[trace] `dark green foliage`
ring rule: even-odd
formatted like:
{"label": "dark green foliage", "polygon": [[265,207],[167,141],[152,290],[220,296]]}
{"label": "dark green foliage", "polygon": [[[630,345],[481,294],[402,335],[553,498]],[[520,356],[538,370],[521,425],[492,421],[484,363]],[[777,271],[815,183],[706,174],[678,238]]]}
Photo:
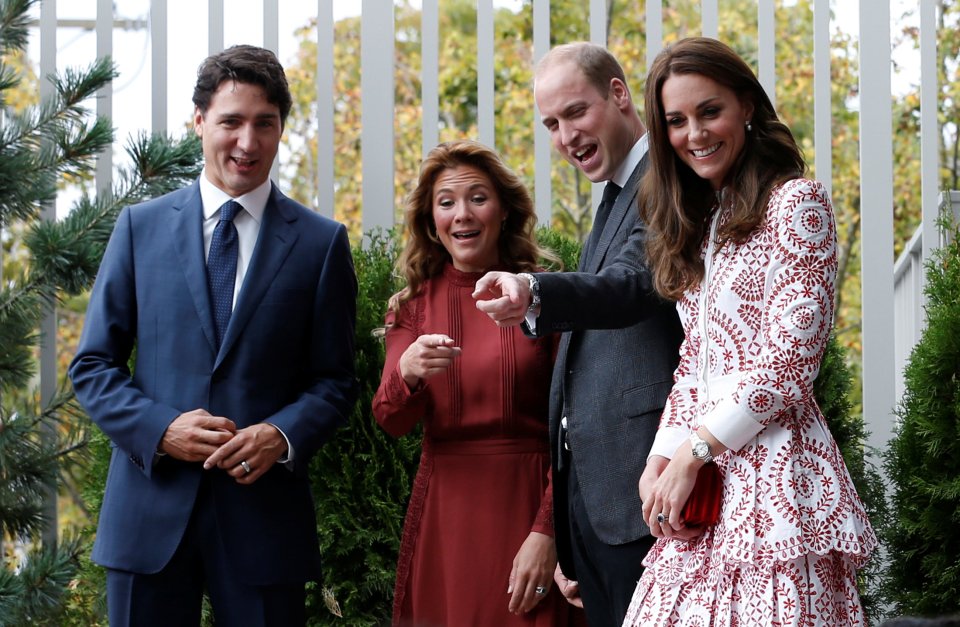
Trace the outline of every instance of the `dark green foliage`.
{"label": "dark green foliage", "polygon": [[34,552],[17,575],[0,567],[0,627],[16,627],[62,625],[63,611],[63,593],[75,575],[83,544],[78,538],[64,540],[56,549],[45,548]]}
{"label": "dark green foliage", "polygon": [[[887,516],[887,506],[883,479],[875,466],[865,454],[867,434],[862,416],[852,414],[851,392],[852,376],[845,358],[844,350],[834,335],[830,336],[814,387],[814,395],[830,430],[837,443],[869,518],[875,529],[881,528]],[[882,563],[879,555],[875,555],[859,573],[860,593],[867,617],[872,618],[878,616],[883,605],[883,596],[881,591]]]}
{"label": "dark green foliage", "polygon": [[[8,413],[7,409],[0,407],[0,533],[12,538],[19,537],[28,538],[41,532],[45,524],[40,507],[48,485],[57,478],[59,459],[82,448],[82,435],[74,425],[78,412],[69,392],[61,392],[42,409],[34,404],[22,406],[18,413]],[[51,433],[53,438],[42,436]]]}
{"label": "dark green foliage", "polygon": [[199,140],[192,134],[180,140],[142,133],[128,141],[126,151],[134,166],[119,172],[117,183],[111,191],[100,193],[96,198],[82,197],[67,217],[59,221],[35,222],[24,239],[32,257],[34,270],[29,285],[48,285],[68,294],[76,294],[91,286],[116,217],[122,207],[180,188],[197,177],[201,150]]}
{"label": "dark green foliage", "polygon": [[[38,0],[13,0],[0,3],[0,54],[15,50],[22,50],[26,48],[28,41],[29,16],[27,14],[29,7]],[[12,85],[0,85],[0,90],[5,90]],[[13,84],[17,84],[16,79]]]}
{"label": "dark green foliage", "polygon": [[353,251],[359,286],[356,335],[356,366],[360,395],[347,427],[320,451],[313,462],[311,473],[324,565],[324,586],[333,593],[343,613],[343,619],[336,618],[325,608],[320,587],[312,588],[309,595],[310,625],[379,625],[389,621],[393,596],[394,576],[401,529],[412,482],[419,456],[419,432],[395,440],[380,429],[371,413],[371,401],[380,381],[384,357],[383,341],[375,330],[382,329],[388,298],[401,287],[392,275],[399,245],[394,234],[375,232],[368,236],[366,245]]}
{"label": "dark green foliage", "polygon": [[897,613],[930,616],[957,613],[960,609],[960,537],[956,531],[960,518],[960,228],[951,224],[952,242],[937,252],[927,267],[926,304],[927,327],[912,353],[905,371],[905,393],[897,410],[900,422],[886,455],[885,463],[893,489],[892,521],[884,534],[889,562],[887,591]]}
{"label": "dark green foliage", "polygon": [[558,271],[562,270],[573,271],[577,269],[582,246],[579,242],[557,230],[545,227],[539,227],[536,233],[537,239],[540,246],[552,251],[561,261],[561,267],[552,267],[548,262],[541,262],[545,268],[552,271]]}
{"label": "dark green foliage", "polygon": [[[69,71],[52,79],[56,87],[54,95],[38,107],[32,107],[21,115],[7,116],[0,132],[0,226],[7,226],[14,221],[36,219],[42,203],[55,199],[57,181],[64,175],[79,176],[92,173],[95,156],[112,145],[114,134],[107,119],[96,119],[91,123],[87,122],[88,111],[83,102],[91,99],[116,76],[112,61],[106,57],[98,60],[85,72]],[[6,35],[0,31],[0,40]]]}

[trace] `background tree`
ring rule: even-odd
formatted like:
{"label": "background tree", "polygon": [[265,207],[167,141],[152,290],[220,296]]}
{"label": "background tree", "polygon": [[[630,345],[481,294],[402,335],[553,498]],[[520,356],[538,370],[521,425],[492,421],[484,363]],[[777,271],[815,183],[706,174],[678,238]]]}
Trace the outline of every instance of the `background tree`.
{"label": "background tree", "polygon": [[960,538],[954,531],[960,515],[960,385],[960,228],[951,224],[952,242],[938,252],[927,268],[927,327],[910,357],[905,374],[906,391],[897,413],[901,421],[886,457],[886,468],[894,489],[892,520],[884,535],[890,562],[887,591],[898,613],[932,616],[960,612]]}
{"label": "background tree", "polygon": [[135,167],[121,173],[115,189],[96,198],[83,196],[66,219],[52,222],[41,219],[42,208],[53,204],[58,186],[65,178],[79,179],[91,176],[96,156],[113,144],[113,132],[107,119],[92,118],[85,104],[116,76],[110,58],[100,59],[84,70],[68,70],[51,78],[55,93],[40,106],[21,96],[20,81],[32,79],[21,60],[27,42],[28,12],[33,0],[0,0],[0,104],[5,108],[0,131],[0,230],[4,235],[4,265],[0,293],[0,531],[8,546],[22,547],[22,551],[4,555],[0,575],[0,625],[62,624],[71,594],[67,591],[87,544],[75,533],[56,545],[38,540],[47,523],[41,507],[50,487],[78,467],[86,440],[83,422],[67,385],[43,404],[34,386],[40,337],[39,321],[56,303],[89,287],[119,206],[162,191],[196,171],[196,143],[176,145],[164,140],[140,137],[128,147]]}

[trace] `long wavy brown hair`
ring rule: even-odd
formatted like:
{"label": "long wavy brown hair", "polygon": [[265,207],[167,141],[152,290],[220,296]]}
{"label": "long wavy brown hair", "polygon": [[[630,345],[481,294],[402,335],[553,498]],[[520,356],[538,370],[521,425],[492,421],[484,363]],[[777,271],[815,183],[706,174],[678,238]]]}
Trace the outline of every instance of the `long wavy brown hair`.
{"label": "long wavy brown hair", "polygon": [[722,246],[729,242],[742,243],[763,221],[770,192],[783,182],[804,175],[805,164],[800,150],[789,128],[780,121],[769,98],[750,67],[728,46],[714,39],[697,37],[681,40],[661,51],[652,64],[645,87],[645,119],[650,138],[649,166],[642,183],[639,200],[641,215],[648,227],[647,256],[657,291],[667,298],[676,299],[702,279],[705,267],[700,253],[703,240],[708,231],[710,216],[717,203],[717,194],[708,181],[699,177],[678,156],[671,145],[662,100],[662,88],[668,77],[677,74],[696,74],[704,76],[730,89],[744,102],[752,103],[754,111],[741,153],[731,168],[724,191],[724,204],[732,206],[732,217],[717,230],[717,245]]}
{"label": "long wavy brown hair", "polygon": [[407,197],[404,209],[406,244],[397,261],[397,271],[406,281],[406,286],[390,300],[390,308],[394,309],[418,293],[426,281],[440,274],[452,257],[437,237],[433,214],[434,184],[442,172],[461,166],[474,167],[488,176],[498,197],[501,206],[507,213],[498,241],[499,266],[511,272],[536,271],[540,258],[557,263],[555,255],[537,244],[535,234],[537,218],[531,196],[521,180],[502,160],[496,152],[479,142],[468,140],[460,140],[440,144],[431,150],[421,165],[417,186]]}

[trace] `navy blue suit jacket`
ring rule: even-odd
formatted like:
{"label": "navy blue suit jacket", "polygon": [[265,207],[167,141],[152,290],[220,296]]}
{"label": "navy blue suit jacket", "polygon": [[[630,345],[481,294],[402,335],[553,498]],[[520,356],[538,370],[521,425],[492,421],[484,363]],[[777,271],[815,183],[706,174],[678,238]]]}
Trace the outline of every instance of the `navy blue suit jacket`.
{"label": "navy blue suit jacket", "polygon": [[[216,350],[214,323],[207,287],[199,183],[121,211],[107,248],[91,296],[79,349],[69,369],[77,397],[114,446],[93,555],[93,560],[106,567],[140,573],[156,573],[169,562],[186,528],[204,471],[210,473],[210,489],[223,545],[237,571],[252,585],[291,583],[318,577],[320,560],[314,510],[306,472],[311,457],[336,428],[344,424],[356,398],[353,345],[357,284],[345,228],[285,197],[275,186],[266,206],[257,243],[220,350]],[[180,413],[199,408],[234,421],[238,429],[266,420],[283,430],[295,452],[295,471],[277,464],[251,486],[241,486],[221,470],[202,471],[202,465],[154,455],[167,427]],[[134,348],[136,355],[132,374],[127,364]]]}

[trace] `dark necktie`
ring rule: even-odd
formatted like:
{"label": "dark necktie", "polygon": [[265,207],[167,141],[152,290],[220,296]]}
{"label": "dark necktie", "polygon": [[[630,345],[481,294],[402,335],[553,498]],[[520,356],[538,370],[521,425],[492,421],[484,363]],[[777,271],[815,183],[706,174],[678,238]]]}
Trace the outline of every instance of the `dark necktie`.
{"label": "dark necktie", "polygon": [[608,181],[605,186],[600,204],[598,206],[590,236],[584,251],[583,259],[586,261],[596,248],[607,220],[622,188],[612,181]]}
{"label": "dark necktie", "polygon": [[214,231],[207,260],[208,282],[217,334],[217,349],[221,345],[232,311],[238,254],[238,233],[233,221],[237,214],[243,207],[237,202],[230,200],[220,207],[219,221]]}

